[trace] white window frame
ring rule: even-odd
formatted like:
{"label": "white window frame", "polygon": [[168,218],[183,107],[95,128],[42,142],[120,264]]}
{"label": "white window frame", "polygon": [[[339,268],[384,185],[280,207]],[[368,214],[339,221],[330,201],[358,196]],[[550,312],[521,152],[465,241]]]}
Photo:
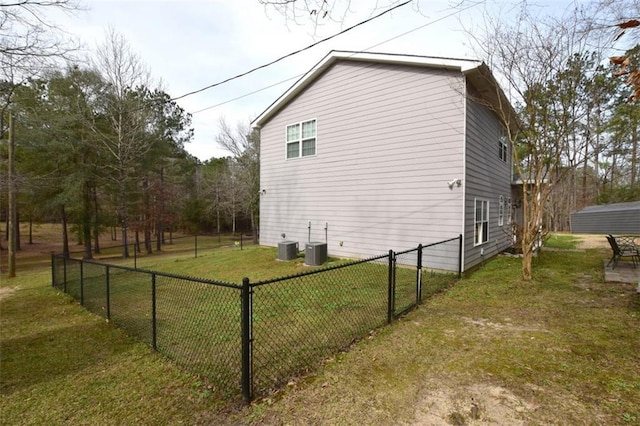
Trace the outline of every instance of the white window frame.
{"label": "white window frame", "polygon": [[507,224],[511,224],[512,222],[512,202],[510,197],[508,197],[506,198],[507,218]]}
{"label": "white window frame", "polygon": [[[317,119],[313,118],[314,119],[304,120],[299,122],[287,124],[285,127],[285,159],[291,159],[316,156],[317,152]],[[313,153],[304,154],[304,144],[309,142],[313,141]],[[313,122],[313,133],[308,135],[304,135],[303,132],[305,125]],[[297,155],[290,155],[289,146],[297,143]],[[290,132],[289,129],[296,126],[298,127],[297,132]]]}
{"label": "white window frame", "polygon": [[503,226],[504,224],[505,201],[505,197],[501,195],[499,197],[499,202],[498,209],[499,207],[498,218],[498,226]]}
{"label": "white window frame", "polygon": [[504,162],[508,162],[508,155],[509,149],[508,151],[509,146],[507,138],[506,130],[501,126],[499,126],[498,149],[498,158]]}
{"label": "white window frame", "polygon": [[[489,200],[476,198],[474,201],[474,246],[478,246],[487,243],[489,240],[489,212],[490,204]],[[480,207],[480,220],[478,220],[478,207]]]}

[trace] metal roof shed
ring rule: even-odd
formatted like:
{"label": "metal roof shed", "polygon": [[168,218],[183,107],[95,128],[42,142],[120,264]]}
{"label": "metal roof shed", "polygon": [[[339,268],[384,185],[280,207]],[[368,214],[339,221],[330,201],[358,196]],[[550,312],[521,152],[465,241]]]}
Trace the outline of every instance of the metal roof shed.
{"label": "metal roof shed", "polygon": [[591,206],[587,207],[580,211],[571,214],[571,229],[572,233],[594,234],[635,234],[640,235],[640,201],[635,202],[621,203]]}

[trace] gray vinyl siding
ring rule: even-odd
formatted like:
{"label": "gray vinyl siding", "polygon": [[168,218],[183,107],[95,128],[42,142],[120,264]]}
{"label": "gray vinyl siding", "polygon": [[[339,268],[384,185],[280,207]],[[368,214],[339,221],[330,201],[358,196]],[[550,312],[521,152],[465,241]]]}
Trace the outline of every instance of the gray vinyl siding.
{"label": "gray vinyl siding", "polygon": [[[486,107],[468,98],[467,102],[466,149],[466,170],[465,175],[466,186],[464,240],[464,266],[465,270],[506,249],[511,245],[511,226],[508,222],[508,212],[505,204],[504,221],[503,226],[498,226],[499,206],[499,199],[501,195],[506,198],[511,197],[511,155],[510,148],[507,162],[500,160],[498,152],[499,128],[500,124],[495,114]],[[474,247],[474,227],[475,199],[489,200],[489,233],[487,242]]]}
{"label": "gray vinyl siding", "polygon": [[[325,226],[329,256],[363,257],[381,254],[391,249],[400,250],[457,236],[461,232],[463,188],[448,189],[447,182],[463,175],[463,111],[462,79],[461,74],[423,68],[359,62],[337,62],[275,115],[261,128],[261,187],[267,191],[261,198],[260,244],[274,246],[283,239],[299,241],[301,249],[308,240],[308,227],[311,222],[311,241],[325,241]],[[317,119],[316,156],[285,160],[285,125],[313,118]]]}
{"label": "gray vinyl siding", "polygon": [[628,203],[619,203],[606,205],[592,206],[586,208],[578,212],[571,214],[571,229],[572,233],[627,235],[640,235],[640,202],[632,202]]}

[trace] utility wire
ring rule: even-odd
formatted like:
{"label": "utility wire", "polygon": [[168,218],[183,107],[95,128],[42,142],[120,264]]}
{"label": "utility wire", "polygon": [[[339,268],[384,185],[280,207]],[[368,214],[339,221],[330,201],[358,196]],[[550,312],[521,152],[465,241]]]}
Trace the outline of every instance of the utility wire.
{"label": "utility wire", "polygon": [[[472,4],[460,10],[458,10],[434,20],[421,25],[398,35],[390,38],[361,50],[352,54],[354,55],[358,53],[366,52],[372,49],[416,31],[441,21],[472,8],[478,5],[478,3],[472,3]],[[294,76],[273,84],[222,102],[217,104],[206,107],[191,113],[193,115],[206,111],[249,96],[271,88],[286,82],[300,77],[305,74],[299,74]],[[263,67],[265,67],[277,62],[282,59],[300,52],[316,45],[320,43],[343,33],[356,26],[354,26],[342,32],[309,46],[306,48],[282,57],[270,63],[254,69],[245,73],[216,84],[218,85],[254,71]],[[200,91],[206,90],[214,85],[186,94],[174,99],[178,99]],[[370,19],[374,19],[379,16],[393,9],[389,9],[381,14]],[[403,6],[405,3],[395,6],[398,7]],[[359,25],[369,21],[362,21]]]}
{"label": "utility wire", "polygon": [[335,34],[318,41],[303,48],[280,57],[270,62],[256,67],[247,71],[228,78],[219,82],[214,83],[204,87],[184,94],[170,99],[170,101],[175,101],[199,93],[242,77],[254,72],[272,65],[282,60],[300,53],[343,34],[349,31],[374,20],[394,10],[411,3],[412,0],[408,0],[406,1],[363,21],[358,23]]}
{"label": "utility wire", "polygon": [[214,105],[209,106],[196,111],[190,113],[193,115],[203,112],[207,110],[215,108],[234,101],[247,97],[260,92],[274,87],[300,77],[305,74],[300,74],[286,79],[261,88],[227,100]]}

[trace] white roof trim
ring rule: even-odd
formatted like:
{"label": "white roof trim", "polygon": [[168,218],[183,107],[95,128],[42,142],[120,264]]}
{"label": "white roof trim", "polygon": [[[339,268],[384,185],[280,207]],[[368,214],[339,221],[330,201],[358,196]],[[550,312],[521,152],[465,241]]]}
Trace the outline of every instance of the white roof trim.
{"label": "white roof trim", "polygon": [[252,122],[252,126],[259,128],[286,104],[290,101],[312,82],[331,65],[338,60],[347,60],[386,63],[403,65],[422,66],[430,68],[435,68],[459,70],[462,74],[478,68],[482,65],[481,61],[474,60],[395,54],[340,51],[332,51],[306,73]]}

